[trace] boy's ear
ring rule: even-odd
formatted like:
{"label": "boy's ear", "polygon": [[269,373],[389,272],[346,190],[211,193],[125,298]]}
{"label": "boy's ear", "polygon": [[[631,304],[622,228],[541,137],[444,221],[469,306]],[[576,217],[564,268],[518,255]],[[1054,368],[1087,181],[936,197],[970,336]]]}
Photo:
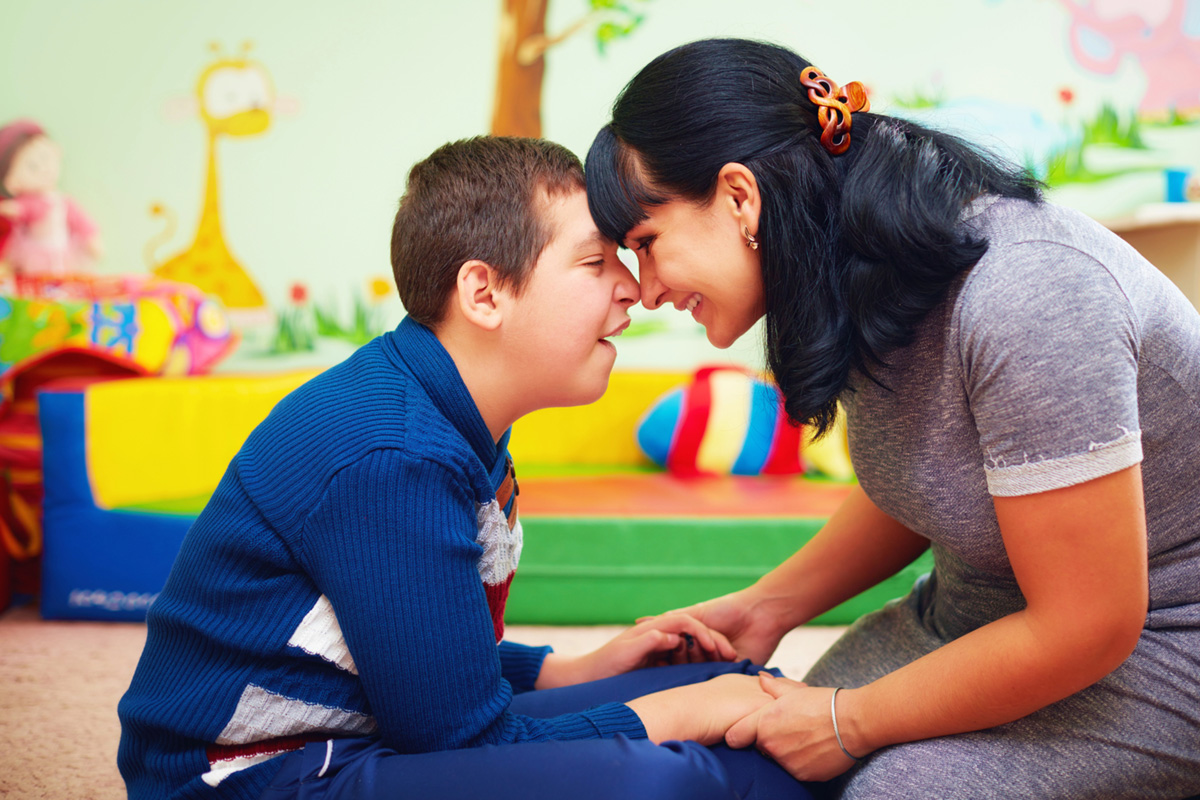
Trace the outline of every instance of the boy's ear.
{"label": "boy's ear", "polygon": [[456,287],[456,300],[459,310],[468,321],[485,330],[495,330],[500,326],[502,315],[500,297],[502,291],[493,268],[485,262],[478,260],[470,260],[462,264],[458,273]]}
{"label": "boy's ear", "polygon": [[736,162],[731,162],[724,165],[717,175],[717,192],[727,208],[738,218],[739,227],[744,225],[752,235],[757,232],[759,216],[761,209],[761,197],[755,175],[747,166]]}

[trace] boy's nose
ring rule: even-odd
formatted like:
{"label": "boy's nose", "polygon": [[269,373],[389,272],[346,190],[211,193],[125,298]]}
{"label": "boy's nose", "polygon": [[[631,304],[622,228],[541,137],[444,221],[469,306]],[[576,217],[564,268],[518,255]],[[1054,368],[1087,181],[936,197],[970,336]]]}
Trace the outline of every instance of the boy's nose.
{"label": "boy's nose", "polygon": [[641,289],[639,284],[632,274],[629,269],[622,264],[620,267],[620,271],[616,288],[616,301],[622,304],[635,305],[641,298]]}

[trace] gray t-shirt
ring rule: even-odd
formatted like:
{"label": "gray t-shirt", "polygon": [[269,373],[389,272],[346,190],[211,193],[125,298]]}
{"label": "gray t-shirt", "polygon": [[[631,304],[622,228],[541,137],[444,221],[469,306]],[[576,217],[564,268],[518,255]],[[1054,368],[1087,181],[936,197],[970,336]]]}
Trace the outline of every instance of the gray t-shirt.
{"label": "gray t-shirt", "polygon": [[1122,240],[1082,214],[1052,205],[988,197],[973,202],[962,221],[989,240],[989,250],[918,327],[913,344],[886,356],[889,366],[873,373],[891,392],[857,375],[845,397],[852,457],[863,489],[882,510],[957,558],[975,574],[969,580],[1012,582],[1012,572],[995,516],[992,496],[1020,496],[1078,484],[1142,462],[1149,540],[1150,600],[1149,628],[1200,626],[1200,316],[1175,286]]}

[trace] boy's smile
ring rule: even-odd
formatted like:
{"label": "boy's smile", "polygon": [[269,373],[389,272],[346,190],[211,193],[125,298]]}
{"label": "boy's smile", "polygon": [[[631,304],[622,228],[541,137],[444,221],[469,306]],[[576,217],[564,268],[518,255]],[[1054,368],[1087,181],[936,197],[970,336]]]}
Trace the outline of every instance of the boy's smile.
{"label": "boy's smile", "polygon": [[616,352],[615,344],[609,341],[610,338],[614,338],[620,336],[629,325],[631,321],[630,319],[626,318],[617,328],[600,339],[601,344],[606,345],[613,349],[614,353]]}

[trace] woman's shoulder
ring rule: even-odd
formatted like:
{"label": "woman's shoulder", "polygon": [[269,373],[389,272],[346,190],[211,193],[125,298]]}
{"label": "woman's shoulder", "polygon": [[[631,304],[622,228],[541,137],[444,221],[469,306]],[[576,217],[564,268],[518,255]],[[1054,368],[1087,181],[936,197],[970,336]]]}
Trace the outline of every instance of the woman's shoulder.
{"label": "woman's shoulder", "polygon": [[1030,348],[1040,352],[1056,341],[1069,348],[1083,345],[1074,339],[1084,331],[1102,328],[1136,338],[1147,287],[1165,279],[1122,240],[1080,212],[1051,204],[998,198],[975,216],[963,220],[988,241],[988,251],[966,275],[954,299],[950,321],[961,347],[969,351],[984,343],[1002,341],[1009,346]]}
{"label": "woman's shoulder", "polygon": [[984,198],[975,200],[964,214],[963,224],[989,243],[986,253],[966,275],[957,304],[963,308],[993,304],[999,295],[1022,303],[1035,305],[1056,299],[1067,300],[1082,293],[1126,295],[1131,284],[1152,277],[1161,277],[1135,250],[1113,233],[1088,216],[1076,210],[1046,202],[1036,203],[1010,198]]}
{"label": "woman's shoulder", "polygon": [[985,238],[989,244],[988,255],[1000,254],[1007,248],[1023,245],[1038,246],[1048,249],[1071,249],[1103,261],[1110,250],[1123,241],[1094,219],[1077,210],[1045,201],[1033,202],[1016,198],[987,196],[976,198],[963,212],[963,222],[972,232]]}

